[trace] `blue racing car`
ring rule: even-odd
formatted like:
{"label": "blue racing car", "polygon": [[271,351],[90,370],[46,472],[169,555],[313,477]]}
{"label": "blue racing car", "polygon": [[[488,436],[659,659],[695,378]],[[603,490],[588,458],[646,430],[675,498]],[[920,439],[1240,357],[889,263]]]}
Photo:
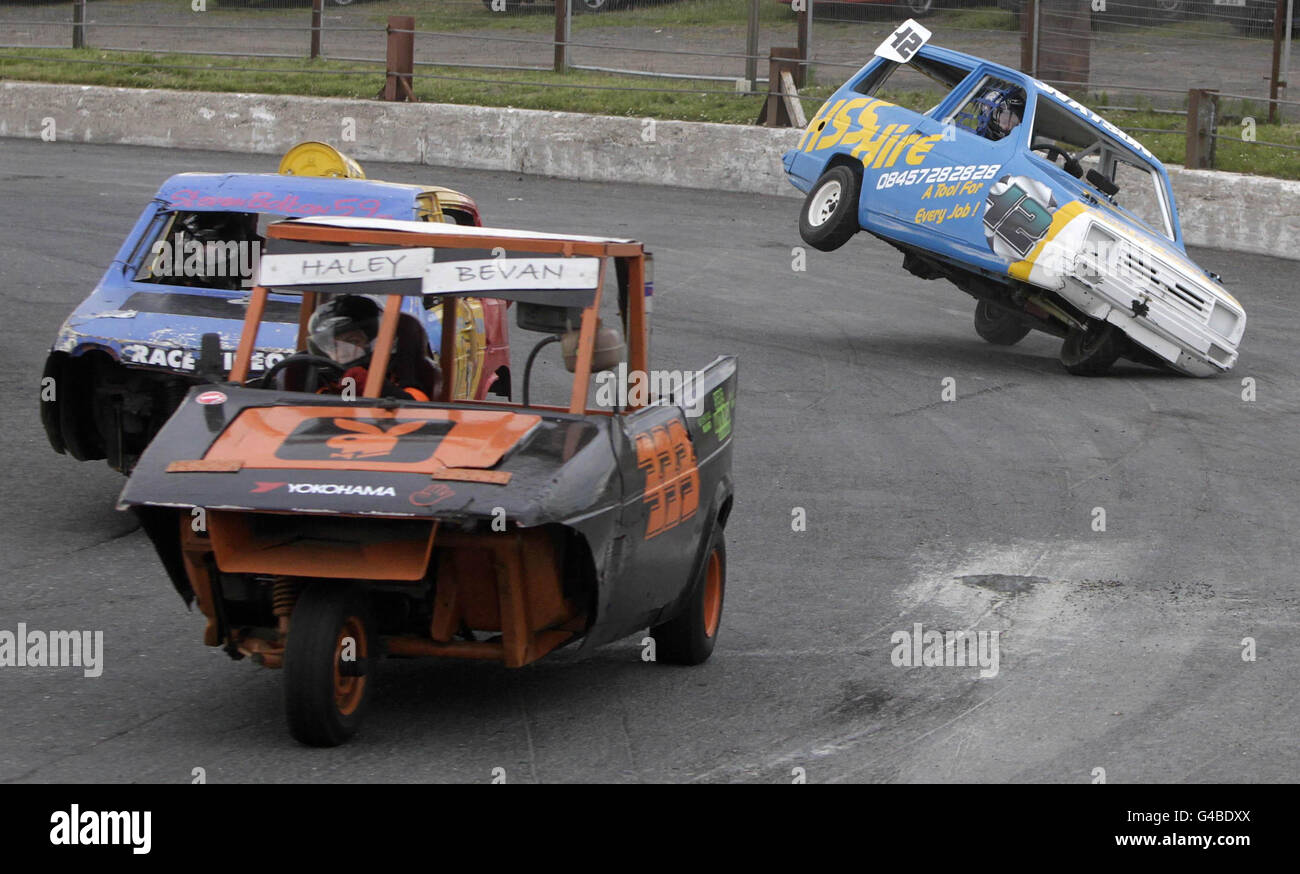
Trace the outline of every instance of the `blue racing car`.
{"label": "blue racing car", "polygon": [[[143,211],[97,286],[63,324],[48,356],[41,386],[41,417],[52,448],[80,460],[105,459],[114,468],[128,473],[145,447],[201,377],[195,370],[204,333],[219,333],[228,372],[238,343],[267,223],[287,217],[344,216],[480,224],[477,206],[467,195],[445,188],[367,180],[356,162],[324,143],[301,143],[286,154],[277,173],[182,173],[167,179]],[[510,393],[508,334],[505,301],[467,298],[458,303],[457,350],[462,384],[452,387],[456,398],[483,398],[488,391],[506,396]],[[299,301],[275,294],[268,304],[250,366],[255,370],[269,369],[297,347]],[[431,356],[438,352],[442,310],[433,300],[408,299],[402,324],[408,342],[426,344]]]}
{"label": "blue racing car", "polygon": [[[975,328],[991,344],[1012,345],[1035,328],[1064,338],[1060,360],[1072,374],[1099,375],[1121,356],[1200,377],[1225,372],[1234,365],[1246,320],[1243,308],[1214,275],[1194,264],[1187,255],[1167,171],[1146,148],[1112,124],[1058,90],[1021,72],[965,54],[928,45],[930,31],[910,20],[884,40],[872,60],[845,82],[815,114],[797,147],[782,158],[790,181],[807,194],[798,224],[804,241],[822,251],[835,250],[863,229],[902,251],[904,269],[924,279],[946,279],[976,298]],[[917,82],[943,93],[927,112],[914,111],[878,97],[887,81],[892,92],[924,93]]]}

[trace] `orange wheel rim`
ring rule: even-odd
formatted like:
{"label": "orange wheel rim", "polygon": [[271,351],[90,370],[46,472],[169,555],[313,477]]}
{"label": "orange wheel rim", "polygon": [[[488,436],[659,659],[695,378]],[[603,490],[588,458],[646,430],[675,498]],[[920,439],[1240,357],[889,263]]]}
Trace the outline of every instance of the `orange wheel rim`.
{"label": "orange wheel rim", "polygon": [[342,659],[345,640],[350,637],[355,643],[354,654],[359,661],[368,655],[368,644],[362,622],[356,616],[348,616],[339,632],[334,655],[334,698],[336,707],[340,714],[346,716],[351,714],[357,709],[364,695],[367,678],[363,676],[345,676],[342,672]]}
{"label": "orange wheel rim", "polygon": [[720,622],[723,594],[722,567],[718,551],[714,550],[710,553],[706,567],[706,572],[703,599],[704,630],[706,637],[711,638],[716,634]]}

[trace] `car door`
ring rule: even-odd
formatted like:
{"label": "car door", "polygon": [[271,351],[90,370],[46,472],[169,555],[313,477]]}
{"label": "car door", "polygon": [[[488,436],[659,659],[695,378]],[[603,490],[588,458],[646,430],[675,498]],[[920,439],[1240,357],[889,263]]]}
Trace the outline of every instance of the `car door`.
{"label": "car door", "polygon": [[987,239],[984,223],[990,196],[1001,179],[1025,164],[1023,153],[1031,119],[1027,118],[998,141],[976,132],[971,125],[971,103],[995,83],[1008,84],[1005,80],[983,74],[973,77],[951,96],[935,117],[921,116],[914,133],[931,146],[919,168],[883,178],[877,184],[894,195],[880,199],[881,212],[907,229],[929,249],[968,262],[972,261],[997,270],[1006,262],[995,257]]}

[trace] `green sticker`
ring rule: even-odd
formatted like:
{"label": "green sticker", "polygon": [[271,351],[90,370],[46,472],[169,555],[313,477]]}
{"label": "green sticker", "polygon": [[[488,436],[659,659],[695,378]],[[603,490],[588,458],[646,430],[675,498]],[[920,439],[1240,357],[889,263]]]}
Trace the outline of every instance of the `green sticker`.
{"label": "green sticker", "polygon": [[726,398],[724,389],[720,387],[712,393],[714,409],[713,413],[717,440],[725,440],[730,433],[732,427],[730,406]]}

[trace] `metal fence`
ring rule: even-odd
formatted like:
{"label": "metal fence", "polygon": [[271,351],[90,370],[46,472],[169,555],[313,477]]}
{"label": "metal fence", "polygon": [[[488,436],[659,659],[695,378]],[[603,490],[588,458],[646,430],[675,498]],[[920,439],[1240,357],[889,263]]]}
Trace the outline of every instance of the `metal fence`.
{"label": "metal fence", "polygon": [[[0,4],[0,44],[6,47],[91,48],[99,50],[238,57],[238,69],[257,69],[256,58],[320,58],[358,63],[358,70],[319,70],[324,75],[376,76],[372,66],[386,63],[389,18],[409,15],[413,21],[415,79],[434,80],[455,70],[456,78],[493,86],[512,86],[517,72],[578,70],[611,74],[609,82],[529,79],[530,87],[738,93],[762,100],[773,53],[801,60],[800,85],[834,86],[869,59],[872,49],[905,17],[921,17],[935,32],[934,42],[1026,70],[1102,107],[1170,115],[1172,128],[1183,128],[1190,90],[1218,91],[1217,118],[1253,111],[1276,120],[1300,120],[1300,104],[1288,95],[1291,31],[1275,0],[978,0],[791,0],[520,0],[56,0],[6,0]],[[184,61],[153,59],[159,67]]]}

